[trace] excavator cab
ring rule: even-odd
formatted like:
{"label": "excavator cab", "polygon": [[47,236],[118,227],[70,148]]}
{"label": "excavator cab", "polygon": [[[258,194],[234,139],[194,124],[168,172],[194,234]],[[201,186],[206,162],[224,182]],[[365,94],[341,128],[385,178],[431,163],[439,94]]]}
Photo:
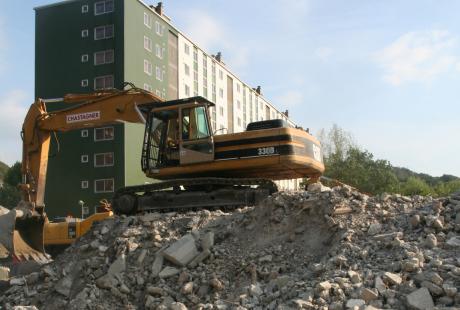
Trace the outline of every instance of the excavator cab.
{"label": "excavator cab", "polygon": [[142,155],[142,167],[144,172],[148,172],[153,175],[162,168],[179,166],[188,164],[209,162],[214,160],[214,143],[209,119],[208,108],[215,104],[202,97],[194,97],[190,98],[157,103],[142,108],[148,109],[146,122]]}

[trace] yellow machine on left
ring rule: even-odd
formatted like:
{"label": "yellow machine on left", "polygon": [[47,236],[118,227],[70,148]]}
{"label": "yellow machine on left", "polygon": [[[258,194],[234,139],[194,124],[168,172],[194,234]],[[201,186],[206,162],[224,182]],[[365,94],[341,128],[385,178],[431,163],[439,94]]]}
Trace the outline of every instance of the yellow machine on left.
{"label": "yellow machine on left", "polygon": [[[25,118],[22,130],[23,147],[22,170],[23,181],[19,186],[22,192],[22,200],[17,207],[9,211],[0,211],[0,242],[14,260],[19,261],[25,260],[48,261],[43,245],[63,245],[72,243],[75,239],[84,234],[90,229],[93,222],[102,220],[112,215],[110,210],[106,209],[83,220],[73,219],[58,223],[49,223],[44,210],[44,199],[48,159],[51,135],[55,132],[63,132],[83,128],[101,126],[118,122],[145,123],[145,118],[139,107],[146,104],[162,102],[163,100],[151,93],[138,88],[133,87],[126,90],[110,90],[86,95],[67,95],[63,98],[48,100],[39,99],[32,104]],[[47,105],[51,102],[60,102],[74,104],[70,107],[54,112],[47,112]]]}

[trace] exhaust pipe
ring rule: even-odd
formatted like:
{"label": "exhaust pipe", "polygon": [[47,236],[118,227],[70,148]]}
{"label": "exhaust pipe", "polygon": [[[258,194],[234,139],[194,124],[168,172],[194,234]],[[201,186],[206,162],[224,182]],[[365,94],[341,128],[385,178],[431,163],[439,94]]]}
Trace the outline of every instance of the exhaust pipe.
{"label": "exhaust pipe", "polygon": [[47,217],[31,210],[15,209],[9,210],[1,207],[0,212],[0,242],[12,258],[18,262],[32,260],[41,263],[45,263],[49,261],[49,259],[44,249],[44,225]]}

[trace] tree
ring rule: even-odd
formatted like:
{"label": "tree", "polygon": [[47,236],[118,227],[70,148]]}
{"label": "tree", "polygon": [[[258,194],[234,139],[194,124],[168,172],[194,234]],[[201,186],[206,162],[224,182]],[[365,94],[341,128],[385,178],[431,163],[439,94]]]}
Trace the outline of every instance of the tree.
{"label": "tree", "polygon": [[384,192],[394,192],[398,190],[399,186],[398,180],[392,171],[392,166],[387,160],[374,160],[373,155],[367,151],[363,151],[356,147],[352,147],[347,151],[345,155],[339,155],[335,153],[326,159],[326,170],[325,175],[355,187],[362,191],[369,193],[376,194]]}
{"label": "tree", "polygon": [[20,162],[16,162],[11,168],[9,168],[5,175],[4,182],[14,187],[18,187],[16,186],[21,183],[21,178],[22,180],[21,173],[21,164]]}
{"label": "tree", "polygon": [[17,162],[10,168],[9,168],[5,175],[4,179],[4,183],[2,188],[0,188],[0,205],[8,208],[12,208],[17,205],[21,198],[21,193],[17,187],[21,182],[21,162]]}
{"label": "tree", "polygon": [[417,177],[409,177],[406,182],[404,182],[401,186],[401,193],[405,195],[432,195],[434,192],[430,186],[422,179]]}

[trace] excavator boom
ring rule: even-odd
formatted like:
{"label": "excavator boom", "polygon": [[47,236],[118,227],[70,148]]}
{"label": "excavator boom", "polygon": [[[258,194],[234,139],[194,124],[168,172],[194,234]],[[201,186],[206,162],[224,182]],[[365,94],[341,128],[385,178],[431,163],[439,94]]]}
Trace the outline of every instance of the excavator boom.
{"label": "excavator boom", "polygon": [[[52,132],[60,132],[121,122],[144,123],[146,118],[138,107],[149,103],[162,102],[160,98],[151,93],[135,87],[124,90],[109,90],[92,94],[67,95],[63,98],[48,100],[38,99],[30,106],[24,121],[21,134],[23,139],[22,182],[19,186],[22,192],[22,201],[17,207],[10,211],[0,212],[0,242],[11,256],[19,260],[32,260],[40,261],[46,259],[44,248],[44,225],[48,222],[44,209],[44,198],[50,141]],[[47,107],[48,102],[58,102],[69,103],[69,107],[55,112],[48,112]],[[85,223],[79,223],[83,232],[89,229]],[[103,213],[107,215],[111,213]]]}

